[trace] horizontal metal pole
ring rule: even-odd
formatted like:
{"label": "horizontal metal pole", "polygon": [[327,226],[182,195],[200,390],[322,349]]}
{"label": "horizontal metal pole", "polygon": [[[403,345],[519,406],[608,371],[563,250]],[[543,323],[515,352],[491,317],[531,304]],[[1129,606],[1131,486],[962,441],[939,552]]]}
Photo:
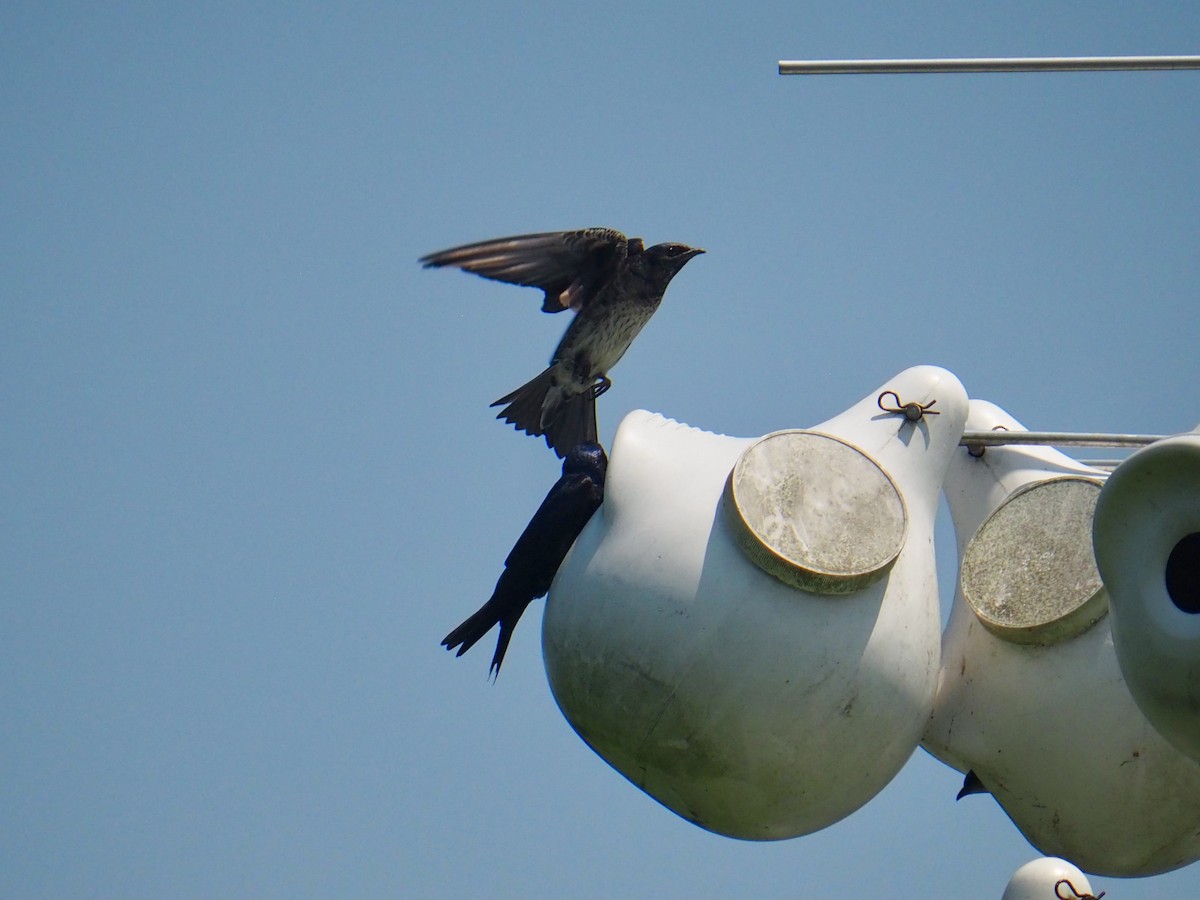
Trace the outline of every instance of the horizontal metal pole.
{"label": "horizontal metal pole", "polygon": [[1078,71],[1131,71],[1200,69],[1200,56],[1186,56],[1065,57],[1023,58],[878,59],[858,60],[785,60],[778,63],[780,75],[907,73],[1049,72]]}
{"label": "horizontal metal pole", "polygon": [[1107,447],[1142,447],[1164,439],[1170,435],[1047,432],[991,430],[987,431],[965,431],[959,445],[972,446],[1032,445]]}

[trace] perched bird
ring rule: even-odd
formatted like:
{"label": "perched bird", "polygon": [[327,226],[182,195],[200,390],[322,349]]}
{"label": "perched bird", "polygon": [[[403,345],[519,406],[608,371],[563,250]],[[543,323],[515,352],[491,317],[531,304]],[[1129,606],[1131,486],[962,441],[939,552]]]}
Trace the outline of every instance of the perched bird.
{"label": "perched bird", "polygon": [[549,492],[507,557],[505,567],[489,600],[441,642],[460,657],[495,625],[501,626],[490,670],[494,678],[498,674],[513,631],[527,606],[535,599],[546,595],[561,564],[570,548],[603,499],[607,457],[602,447],[592,441],[574,446],[565,456],[561,476]]}
{"label": "perched bird", "polygon": [[963,784],[956,796],[956,800],[960,800],[965,796],[978,793],[988,793],[988,790],[974,770],[970,768],[967,772],[964,778]]}
{"label": "perched bird", "polygon": [[431,254],[419,260],[426,267],[455,267],[498,281],[541,288],[544,292],[542,310],[551,314],[572,308],[577,313],[552,356],[549,367],[526,384],[490,405],[505,407],[497,416],[530,435],[543,436],[560,458],[578,443],[597,440],[595,399],[612,385],[607,373],[618,362],[659,305],[670,281],[691,258],[705,251],[681,244],[665,243],[645,248],[641,239],[628,237],[613,229],[591,228],[582,230],[531,234],[475,243]]}

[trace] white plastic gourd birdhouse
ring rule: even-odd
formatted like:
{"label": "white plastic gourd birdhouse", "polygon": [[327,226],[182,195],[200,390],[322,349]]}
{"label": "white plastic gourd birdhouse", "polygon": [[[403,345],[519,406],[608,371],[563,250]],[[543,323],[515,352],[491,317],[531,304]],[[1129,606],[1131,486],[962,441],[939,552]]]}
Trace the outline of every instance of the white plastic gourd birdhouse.
{"label": "white plastic gourd birdhouse", "polygon": [[[1200,858],[1200,766],[1170,745],[1140,712],[1123,679],[1113,645],[1109,601],[1092,553],[1092,515],[1106,475],[1045,446],[990,447],[978,458],[963,450],[956,452],[946,475],[945,491],[958,539],[961,577],[942,645],[942,672],[934,714],[922,745],[933,755],[961,771],[973,770],[1027,839],[1042,853],[1066,858],[1089,872],[1118,877],[1151,875],[1183,866]],[[1024,430],[1019,423],[991,403],[971,400],[968,430]]]}
{"label": "white plastic gourd birdhouse", "polygon": [[968,402],[959,380],[941,368],[917,367],[901,373],[852,408],[813,429],[777,432],[758,439],[713,435],[640,410],[625,417],[612,444],[604,504],[580,536],[553,583],[543,621],[543,651],[550,685],[561,711],[582,738],[625,777],[679,815],[713,832],[753,840],[785,839],[821,829],[861,807],[889,782],[913,752],[929,718],[936,686],[940,625],[932,531],[943,474],[963,432]]}
{"label": "white plastic gourd birdhouse", "polygon": [[1053,857],[1042,857],[1023,864],[1012,876],[1000,900],[1080,900],[1093,896],[1090,882],[1080,869],[1066,860]]}
{"label": "white plastic gourd birdhouse", "polygon": [[1180,751],[1200,761],[1200,434],[1190,433],[1162,440],[1132,455],[1118,466],[1100,494],[1096,512],[1094,538],[1097,563],[1109,590],[1114,641],[1124,678],[1146,717]]}

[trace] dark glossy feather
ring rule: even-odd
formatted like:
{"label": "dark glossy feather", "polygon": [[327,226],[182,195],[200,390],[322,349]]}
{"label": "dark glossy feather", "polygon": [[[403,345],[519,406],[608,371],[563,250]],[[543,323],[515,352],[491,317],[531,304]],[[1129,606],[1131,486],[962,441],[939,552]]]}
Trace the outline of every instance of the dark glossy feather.
{"label": "dark glossy feather", "polygon": [[489,673],[498,674],[512,634],[521,615],[533,600],[546,595],[561,564],[576,539],[602,502],[607,458],[599,443],[585,443],[572,448],[564,460],[562,475],[551,489],[506,558],[505,567],[489,600],[441,642],[460,657],[498,623],[501,629]]}
{"label": "dark glossy feather", "polygon": [[973,794],[990,792],[973,769],[969,769],[964,777],[963,785],[956,795],[956,800],[960,800],[964,797]]}

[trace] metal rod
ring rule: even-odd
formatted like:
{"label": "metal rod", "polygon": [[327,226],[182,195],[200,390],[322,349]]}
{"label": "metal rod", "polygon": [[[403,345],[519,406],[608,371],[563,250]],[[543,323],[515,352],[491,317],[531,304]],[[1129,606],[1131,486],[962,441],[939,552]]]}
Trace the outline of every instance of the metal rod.
{"label": "metal rod", "polygon": [[1166,435],[1088,433],[1014,431],[965,431],[959,445],[966,446],[1037,445],[1062,446],[1114,447],[1139,447],[1148,445],[1168,437]]}
{"label": "metal rod", "polygon": [[938,73],[1104,71],[1134,71],[1200,69],[1200,56],[1186,56],[1065,57],[1021,58],[878,59],[852,60],[783,60],[778,63],[780,75],[907,73]]}

